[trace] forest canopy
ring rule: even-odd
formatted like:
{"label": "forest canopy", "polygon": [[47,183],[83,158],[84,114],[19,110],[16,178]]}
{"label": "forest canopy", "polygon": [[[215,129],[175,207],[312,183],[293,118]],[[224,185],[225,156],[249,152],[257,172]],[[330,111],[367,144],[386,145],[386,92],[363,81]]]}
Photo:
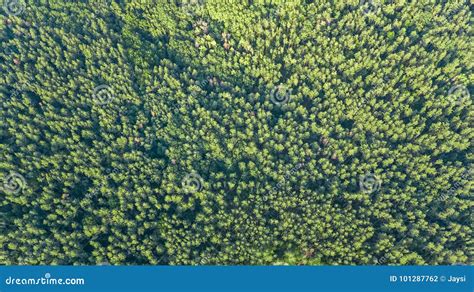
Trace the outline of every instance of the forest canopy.
{"label": "forest canopy", "polygon": [[102,0],[89,1],[3,0],[0,24],[0,178],[0,264],[94,265],[98,264],[127,265],[279,265],[378,265],[473,264],[473,100],[473,55],[472,6],[469,0],[435,1],[376,0],[288,1],[186,0]]}

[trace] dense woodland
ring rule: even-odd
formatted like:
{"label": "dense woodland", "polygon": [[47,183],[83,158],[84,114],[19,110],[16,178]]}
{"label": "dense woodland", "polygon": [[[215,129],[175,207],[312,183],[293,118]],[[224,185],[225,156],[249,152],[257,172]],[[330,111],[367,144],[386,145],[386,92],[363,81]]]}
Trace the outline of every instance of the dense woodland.
{"label": "dense woodland", "polygon": [[89,1],[5,0],[1,11],[0,32],[0,173],[2,180],[0,195],[0,264],[223,265],[248,264],[278,265],[473,264],[473,99],[473,14],[470,0],[429,1],[381,0],[248,1],[226,0],[103,0]]}

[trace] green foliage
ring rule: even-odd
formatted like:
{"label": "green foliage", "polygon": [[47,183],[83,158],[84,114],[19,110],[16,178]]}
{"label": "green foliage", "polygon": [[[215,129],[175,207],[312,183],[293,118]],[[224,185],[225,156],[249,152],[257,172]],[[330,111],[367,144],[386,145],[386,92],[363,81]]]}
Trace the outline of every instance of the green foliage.
{"label": "green foliage", "polygon": [[472,56],[472,16],[468,1],[384,1],[362,4],[357,1],[257,1],[217,0],[182,2],[160,0],[84,1],[27,1],[22,13],[15,16],[2,11],[0,27],[0,95],[2,109],[0,131],[0,173],[5,177],[0,195],[1,264],[402,264],[472,264],[473,151]]}

